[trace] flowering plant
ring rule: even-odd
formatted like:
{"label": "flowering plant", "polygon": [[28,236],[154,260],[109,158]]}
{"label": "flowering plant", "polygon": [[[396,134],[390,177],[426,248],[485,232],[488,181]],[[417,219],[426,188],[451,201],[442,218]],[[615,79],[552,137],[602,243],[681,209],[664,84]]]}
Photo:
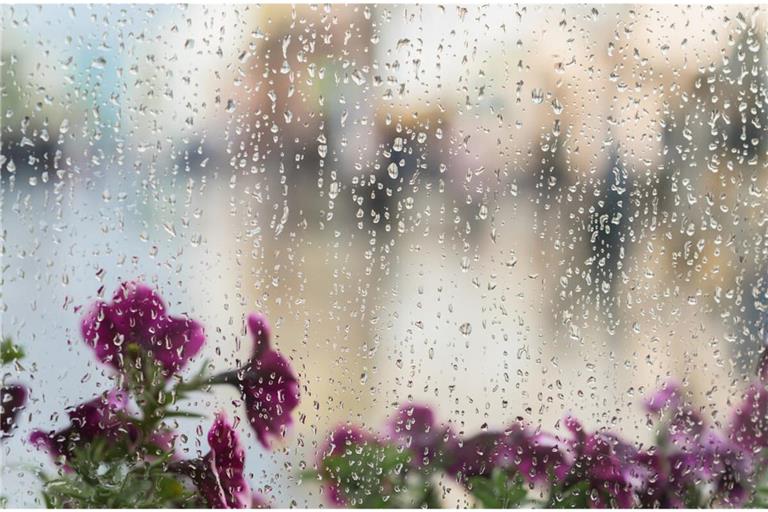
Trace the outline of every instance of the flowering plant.
{"label": "flowering plant", "polygon": [[724,429],[715,429],[684,401],[682,385],[671,381],[645,402],[645,409],[658,434],[654,446],[644,447],[635,445],[606,430],[589,431],[571,415],[562,422],[569,434],[564,436],[548,433],[517,420],[502,430],[486,430],[468,437],[455,432],[450,425],[437,422],[433,410],[422,404],[405,404],[398,409],[379,436],[352,425],[342,425],[332,432],[318,457],[316,468],[306,473],[307,479],[320,482],[331,505],[364,508],[387,507],[440,507],[441,503],[436,474],[443,474],[464,488],[479,506],[490,508],[657,508],[768,507],[768,356],[764,354],[758,378],[751,383]]}
{"label": "flowering plant", "polygon": [[[446,491],[438,481],[445,477],[464,489],[478,506],[490,508],[680,508],[768,506],[768,348],[761,357],[756,377],[747,387],[724,426],[713,426],[685,400],[684,386],[671,380],[642,404],[657,435],[653,446],[636,445],[605,429],[589,430],[570,414],[562,422],[565,433],[550,433],[517,419],[501,430],[482,429],[472,436],[456,431],[453,424],[439,422],[433,410],[424,404],[406,403],[395,412],[379,434],[346,423],[332,431],[320,451],[314,468],[303,476],[320,484],[330,505],[338,507],[383,508],[444,506]],[[207,436],[208,452],[184,459],[176,450],[177,438],[172,419],[204,416],[181,406],[191,393],[205,392],[218,385],[234,386],[240,392],[248,423],[260,444],[268,450],[273,440],[284,436],[299,401],[299,383],[287,359],[272,347],[270,326],[262,315],[250,314],[245,322],[254,342],[251,356],[242,367],[207,376],[207,363],[189,378],[180,374],[206,343],[203,325],[188,317],[171,315],[157,292],[140,283],[123,283],[109,303],[100,300],[88,310],[81,323],[82,336],[99,361],[115,372],[114,388],[68,410],[69,425],[60,430],[33,430],[28,441],[50,454],[58,468],[56,475],[42,475],[45,504],[51,507],[107,508],[178,507],[248,508],[265,506],[266,501],[251,489],[245,469],[245,452],[236,427],[222,412],[216,413]],[[22,384],[2,382],[2,440],[14,434],[29,392]],[[23,358],[23,350],[7,340],[0,345],[3,365]]]}
{"label": "flowering plant", "polygon": [[180,373],[201,350],[206,338],[203,326],[193,319],[169,314],[161,297],[151,287],[138,283],[123,283],[109,303],[99,301],[93,305],[81,321],[82,336],[99,361],[114,370],[117,385],[111,390],[68,410],[70,425],[60,430],[34,430],[28,440],[49,454],[60,469],[55,476],[43,475],[45,504],[50,507],[106,508],[179,507],[247,508],[265,505],[265,501],[252,491],[244,470],[245,454],[237,431],[222,412],[216,414],[207,436],[210,451],[192,459],[184,459],[175,450],[177,436],[170,423],[173,418],[203,416],[180,406],[191,393],[210,390],[215,385],[234,385],[241,393],[248,422],[263,446],[269,449],[270,441],[283,436],[292,422],[291,413],[299,401],[298,381],[287,359],[272,348],[268,324],[262,315],[252,314],[246,319],[254,344],[251,358],[243,367],[208,377],[206,363],[191,377],[185,378]]}

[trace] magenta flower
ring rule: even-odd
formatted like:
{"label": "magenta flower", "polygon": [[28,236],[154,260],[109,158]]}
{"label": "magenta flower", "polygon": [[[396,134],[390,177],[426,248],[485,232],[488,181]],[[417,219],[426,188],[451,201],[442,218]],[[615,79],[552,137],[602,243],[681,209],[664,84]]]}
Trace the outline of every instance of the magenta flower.
{"label": "magenta flower", "polygon": [[0,439],[10,437],[15,426],[17,416],[23,408],[27,399],[27,390],[23,386],[16,384],[11,385],[0,388]]}
{"label": "magenta flower", "polygon": [[283,436],[286,430],[292,423],[291,413],[299,404],[299,387],[297,379],[288,361],[280,354],[271,348],[269,327],[265,318],[257,314],[251,314],[248,318],[249,329],[254,339],[254,349],[251,358],[243,368],[224,376],[224,382],[234,384],[240,389],[245,405],[247,417],[260,442],[265,448],[269,448],[270,437],[275,438]]}
{"label": "magenta flower", "polygon": [[768,447],[768,389],[762,382],[755,382],[748,388],[745,398],[736,408],[730,423],[729,438],[740,448],[750,454],[756,455]]}
{"label": "magenta flower", "polygon": [[633,478],[636,482],[636,492],[641,508],[684,508],[688,506],[686,499],[691,497],[694,488],[700,480],[698,470],[696,453],[688,453],[678,450],[674,450],[670,453],[664,453],[659,449],[654,449],[647,451],[638,452],[635,459],[637,463],[634,469]]}
{"label": "magenta flower", "polygon": [[589,485],[590,507],[595,508],[613,507],[628,508],[634,504],[634,495],[630,479],[638,472],[635,466],[636,452],[634,447],[622,441],[615,435],[603,432],[587,434],[575,418],[567,417],[565,421],[566,427],[573,433],[573,439],[570,444],[574,455],[574,461],[565,479],[566,485],[571,485],[586,480]]}
{"label": "magenta flower", "polygon": [[665,429],[664,436],[671,444],[688,454],[698,453],[699,449],[698,445],[706,431],[706,425],[702,417],[687,404],[682,402],[679,384],[675,382],[668,382],[663,388],[652,395],[645,403],[646,410],[650,413],[666,413]]}
{"label": "magenta flower", "polygon": [[496,467],[511,472],[517,472],[529,483],[546,482],[551,474],[561,480],[569,470],[566,450],[566,444],[550,434],[538,431],[532,432],[519,422],[502,432],[483,432],[464,441],[450,454],[451,462],[448,472],[462,480],[477,476],[489,476]]}
{"label": "magenta flower", "polygon": [[570,466],[565,449],[565,443],[553,435],[543,432],[536,432],[532,433],[526,430],[521,430],[514,440],[514,457],[513,461],[515,469],[530,483],[543,483],[549,479],[550,474],[559,480],[563,479],[569,470]]}
{"label": "magenta flower", "polygon": [[37,447],[46,450],[56,460],[71,458],[77,449],[84,447],[98,439],[104,440],[113,445],[132,445],[136,443],[139,437],[139,429],[124,416],[127,406],[127,395],[121,391],[111,391],[105,395],[79,405],[68,413],[71,424],[63,430],[47,433],[40,430],[33,431],[30,437],[30,442]]}
{"label": "magenta flower", "polygon": [[677,508],[690,506],[691,500],[699,500],[695,488],[705,478],[702,471],[706,464],[706,451],[701,444],[706,432],[706,426],[701,416],[681,401],[679,383],[673,381],[668,383],[644,402],[647,412],[655,414],[668,413],[663,427],[662,441],[659,446],[646,451],[640,451],[636,454],[633,478],[640,505],[646,508]]}
{"label": "magenta flower", "polygon": [[120,370],[127,364],[126,358],[129,348],[134,346],[149,354],[160,363],[168,376],[180,371],[192,357],[198,353],[204,343],[205,337],[202,325],[195,321],[184,317],[171,316],[167,314],[164,302],[156,292],[144,284],[130,282],[122,284],[115,294],[111,303],[97,301],[83,319],[81,325],[82,335],[100,361]]}
{"label": "magenta flower", "polygon": [[646,400],[644,405],[647,412],[657,414],[667,409],[676,409],[680,403],[680,386],[678,382],[674,381],[669,381],[664,384],[664,386]]}
{"label": "magenta flower", "polygon": [[189,465],[188,474],[192,478],[209,507],[218,509],[239,508],[249,508],[262,501],[253,499],[250,487],[245,477],[244,467],[245,453],[240,444],[238,435],[223,413],[218,413],[208,435],[209,453]]}
{"label": "magenta flower", "polygon": [[447,470],[449,474],[463,482],[475,476],[489,476],[496,467],[508,468],[511,464],[514,456],[514,449],[508,435],[503,432],[494,431],[492,432],[482,432],[474,436],[459,442],[450,454],[450,463]]}
{"label": "magenta flower", "polygon": [[453,434],[449,426],[441,426],[436,423],[433,411],[427,406],[415,404],[406,404],[401,406],[388,423],[388,433],[392,439],[411,451],[414,457],[413,463],[418,467],[424,467],[442,459],[445,451],[449,446],[452,440]]}
{"label": "magenta flower", "polygon": [[668,443],[652,454],[639,454],[638,461],[647,472],[641,480],[638,496],[642,504],[669,507],[688,506],[684,499],[693,497],[692,488],[703,482],[711,483],[717,498],[727,505],[741,505],[748,497],[746,484],[754,467],[754,455],[764,446],[766,404],[760,402],[766,400],[767,392],[758,385],[753,385],[748,392],[745,400],[737,409],[732,419],[728,437],[722,436],[707,425],[698,413],[680,402],[679,397],[674,398],[669,405],[672,410],[663,437]]}
{"label": "magenta flower", "polygon": [[709,430],[701,438],[699,450],[696,461],[698,465],[701,476],[714,483],[716,495],[720,500],[729,506],[740,506],[748,499],[749,495],[747,484],[754,469],[754,461],[751,455],[735,443],[713,431]]}

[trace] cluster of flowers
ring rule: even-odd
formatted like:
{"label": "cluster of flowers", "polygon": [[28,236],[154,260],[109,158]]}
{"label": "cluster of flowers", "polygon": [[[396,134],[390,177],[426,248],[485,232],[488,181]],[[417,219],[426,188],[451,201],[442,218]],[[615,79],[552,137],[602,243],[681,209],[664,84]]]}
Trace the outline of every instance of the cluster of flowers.
{"label": "cluster of flowers", "polygon": [[[58,431],[34,430],[29,439],[32,444],[47,451],[62,469],[61,478],[46,481],[45,491],[47,503],[54,506],[186,506],[222,508],[247,508],[263,505],[264,500],[253,493],[244,473],[244,452],[236,430],[222,412],[217,413],[207,437],[210,451],[199,458],[183,460],[175,451],[176,435],[168,423],[174,417],[197,417],[201,415],[179,410],[178,402],[192,392],[209,390],[214,385],[233,385],[241,392],[247,419],[260,443],[267,449],[274,438],[281,437],[292,422],[291,413],[299,403],[298,381],[288,361],[271,347],[269,327],[264,317],[251,314],[246,321],[254,342],[251,358],[240,368],[210,377],[205,376],[205,369],[186,381],[179,374],[205,343],[205,331],[200,323],[187,317],[169,315],[161,298],[151,287],[138,283],[123,283],[109,303],[97,301],[81,321],[82,336],[99,361],[116,371],[116,388],[68,411],[70,426]],[[153,480],[141,497],[136,489],[124,489],[132,481]],[[115,478],[119,484],[113,493],[106,477]],[[128,498],[118,495],[118,490],[128,492]]]}
{"label": "cluster of flowers", "polygon": [[[434,411],[422,404],[402,405],[379,436],[347,424],[334,430],[321,453],[315,471],[309,473],[323,484],[329,501],[336,506],[437,506],[433,474],[438,472],[456,480],[485,507],[501,508],[542,506],[548,508],[633,508],[696,508],[708,506],[764,506],[759,495],[766,492],[768,461],[768,356],[764,356],[759,373],[731,414],[726,427],[718,429],[707,424],[698,412],[685,403],[680,384],[671,381],[643,403],[650,420],[656,424],[657,440],[653,446],[639,447],[607,431],[588,432],[572,415],[562,421],[569,435],[559,436],[515,422],[505,429],[496,431],[485,430],[471,437],[458,436],[449,425],[436,422]],[[366,464],[374,464],[375,470],[366,469]]]}
{"label": "cluster of flowers", "polygon": [[[766,348],[756,378],[749,385],[724,425],[710,425],[685,399],[680,383],[670,382],[643,403],[658,436],[652,446],[637,446],[606,430],[589,432],[572,415],[564,418],[565,436],[548,433],[518,420],[502,430],[486,429],[471,437],[454,431],[451,424],[438,422],[432,409],[422,404],[403,404],[378,435],[348,424],[334,430],[320,452],[315,470],[306,473],[322,483],[331,505],[359,507],[438,507],[444,504],[436,482],[441,477],[452,479],[474,496],[482,507],[503,508],[540,506],[549,508],[768,506],[768,352]],[[242,367],[209,377],[203,370],[186,379],[180,374],[205,343],[204,327],[190,318],[170,315],[158,293],[141,283],[124,283],[109,303],[98,301],[82,319],[82,336],[99,361],[115,371],[115,388],[68,411],[70,426],[58,431],[33,430],[28,440],[49,453],[62,470],[55,479],[44,477],[45,502],[52,507],[179,507],[246,508],[263,506],[266,502],[251,489],[244,470],[245,454],[237,431],[222,412],[216,414],[208,435],[209,452],[191,459],[178,455],[172,418],[200,416],[178,408],[190,392],[208,391],[214,385],[234,385],[240,393],[249,425],[263,448],[284,435],[299,400],[299,384],[287,360],[272,348],[267,320],[254,313],[246,321],[253,340],[252,356]],[[27,390],[17,383],[2,386],[2,439],[17,429],[17,416],[27,400]],[[18,348],[4,341],[2,359],[5,364],[24,356]]]}

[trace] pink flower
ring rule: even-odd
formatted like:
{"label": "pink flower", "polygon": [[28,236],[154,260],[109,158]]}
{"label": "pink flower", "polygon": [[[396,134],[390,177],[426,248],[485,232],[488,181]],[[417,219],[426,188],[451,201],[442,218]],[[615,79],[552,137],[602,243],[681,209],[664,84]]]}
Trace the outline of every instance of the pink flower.
{"label": "pink flower", "polygon": [[603,508],[607,506],[630,508],[634,502],[634,495],[631,479],[636,473],[636,449],[613,434],[605,432],[586,433],[578,420],[570,416],[565,419],[566,426],[572,433],[571,449],[574,455],[574,461],[565,479],[566,485],[571,485],[583,481],[588,481],[590,492],[589,508]]}
{"label": "pink flower", "polygon": [[254,340],[254,346],[251,358],[244,367],[226,376],[225,381],[237,386],[241,392],[245,405],[247,417],[260,442],[265,448],[269,448],[270,438],[282,437],[287,429],[292,423],[291,413],[299,404],[299,388],[298,381],[288,361],[279,353],[271,348],[269,327],[265,318],[257,313],[248,316],[248,326]]}
{"label": "pink flower", "polygon": [[531,432],[523,430],[515,442],[515,453],[514,462],[517,470],[529,483],[542,483],[548,481],[550,473],[558,479],[564,478],[568,471],[570,466],[565,449],[566,443],[546,432]]}
{"label": "pink flower", "polygon": [[702,477],[714,483],[716,495],[720,500],[729,506],[740,506],[750,497],[748,491],[750,476],[755,468],[751,455],[725,437],[712,430],[707,430],[701,437],[697,453],[697,459],[698,471]]}
{"label": "pink flower", "polygon": [[668,507],[689,506],[685,500],[697,497],[692,490],[704,481],[712,485],[717,499],[729,505],[739,505],[747,499],[747,482],[754,467],[754,461],[750,450],[759,450],[760,424],[759,399],[758,386],[753,386],[747,394],[747,398],[738,408],[733,418],[728,436],[722,435],[707,425],[699,414],[676,398],[667,420],[663,437],[668,441],[658,450],[652,453],[639,454],[638,459],[641,476],[638,495],[642,504],[652,506],[658,505]]}
{"label": "pink flower", "polygon": [[196,321],[183,317],[171,316],[167,314],[164,302],[156,292],[144,284],[131,282],[122,284],[115,294],[111,303],[97,301],[82,320],[81,328],[84,339],[93,350],[100,361],[119,370],[125,368],[128,347],[134,346],[149,354],[162,365],[167,377],[180,371],[192,357],[198,353],[204,343],[205,337],[203,327]]}
{"label": "pink flower", "polygon": [[127,407],[127,395],[122,391],[114,390],[104,395],[79,405],[68,412],[71,424],[64,429],[55,432],[33,431],[30,437],[30,442],[37,447],[46,450],[56,460],[63,458],[65,462],[74,455],[75,451],[99,439],[108,441],[112,445],[134,445],[139,438],[139,429],[131,422],[123,416]]}
{"label": "pink flower", "polygon": [[238,435],[223,413],[218,413],[208,435],[208,442],[211,450],[201,459],[194,462],[189,473],[209,507],[218,509],[233,508],[251,508],[254,503],[261,503],[253,499],[250,487],[245,478],[244,467],[245,453],[240,444]]}
{"label": "pink flower", "polygon": [[669,381],[664,384],[662,388],[648,398],[644,404],[647,412],[657,414],[667,409],[676,409],[680,404],[680,384],[676,381]]}
{"label": "pink flower", "polygon": [[406,448],[410,450],[413,455],[413,463],[418,467],[426,466],[441,461],[453,435],[449,427],[437,424],[434,413],[429,407],[417,404],[403,404],[388,423],[388,433],[391,438]]}
{"label": "pink flower", "polygon": [[699,479],[696,470],[697,457],[695,453],[687,453],[678,449],[668,453],[656,448],[646,451],[638,452],[635,458],[637,463],[633,476],[636,481],[636,490],[641,508],[683,508],[687,506],[686,499],[693,491]]}
{"label": "pink flower", "polygon": [[731,419],[729,437],[736,445],[750,454],[757,455],[768,447],[768,389],[764,383],[757,381],[749,387],[743,400],[736,408]]}
{"label": "pink flower", "polygon": [[490,475],[494,469],[498,468],[517,473],[530,483],[546,482],[551,474],[561,480],[569,470],[566,450],[567,444],[549,433],[528,430],[522,423],[515,423],[504,431],[496,432],[483,432],[463,441],[450,452],[449,457],[451,461],[448,472],[463,481],[472,477]]}

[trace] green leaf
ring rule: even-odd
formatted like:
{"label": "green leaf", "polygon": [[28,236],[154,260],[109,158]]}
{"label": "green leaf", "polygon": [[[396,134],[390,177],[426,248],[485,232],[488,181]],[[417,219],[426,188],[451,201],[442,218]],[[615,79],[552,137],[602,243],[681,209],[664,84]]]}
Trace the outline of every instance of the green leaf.
{"label": "green leaf", "polygon": [[17,360],[21,360],[25,355],[24,351],[22,347],[13,343],[11,338],[5,338],[0,345],[0,360],[3,364],[7,364]]}
{"label": "green leaf", "polygon": [[474,477],[469,479],[469,490],[478,500],[483,508],[497,508],[495,509],[516,508],[526,500],[528,491],[528,486],[522,477],[516,473],[510,477],[503,469],[495,468],[490,476],[482,476]]}

